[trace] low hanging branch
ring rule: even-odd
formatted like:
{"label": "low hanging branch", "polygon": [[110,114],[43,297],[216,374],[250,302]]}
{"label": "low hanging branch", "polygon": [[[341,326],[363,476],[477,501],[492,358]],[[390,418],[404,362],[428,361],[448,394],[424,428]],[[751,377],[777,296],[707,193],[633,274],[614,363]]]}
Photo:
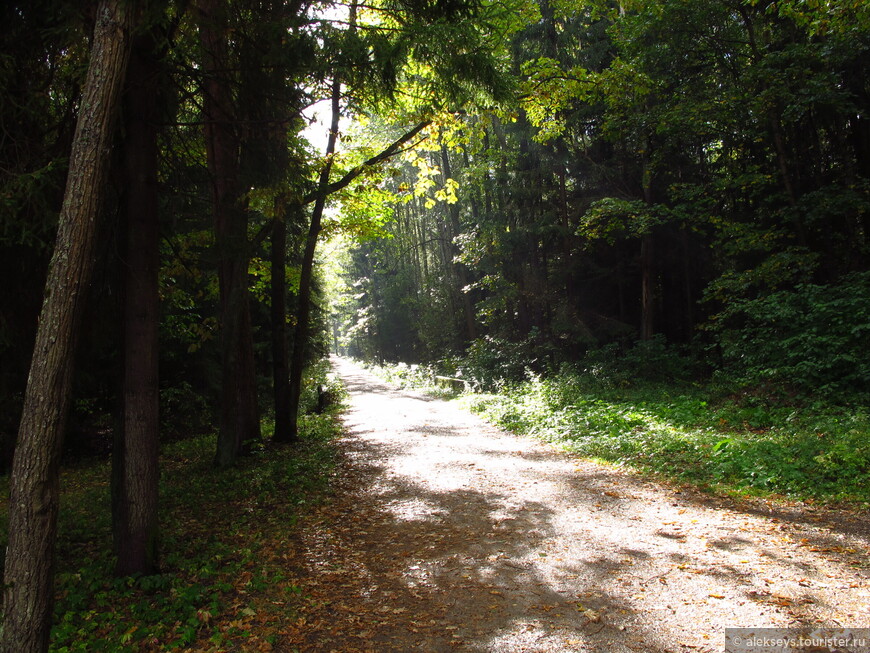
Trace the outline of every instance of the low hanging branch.
{"label": "low hanging branch", "polygon": [[320,174],[317,190],[304,197],[300,203],[304,205],[314,202],[311,214],[311,220],[301,263],[298,299],[297,321],[290,365],[289,423],[283,433],[276,433],[276,440],[291,443],[298,440],[298,410],[300,398],[305,345],[308,336],[311,296],[311,283],[315,250],[321,229],[321,221],[326,200],[329,195],[347,186],[367,169],[384,161],[401,152],[403,147],[430,124],[430,120],[422,121],[378,154],[370,158],[347,173],[333,184],[329,180],[338,134],[340,114],[341,84],[337,76],[333,82],[331,102],[332,108],[332,117],[325,155],[327,160]]}
{"label": "low hanging branch", "polygon": [[[344,188],[368,169],[414,147],[426,137],[422,138],[418,142],[406,148],[404,146],[423,130],[431,124],[432,120],[426,120],[419,123],[389,146],[376,155],[368,159],[348,172],[344,176],[332,183],[320,183],[317,189],[302,197],[299,201],[299,206],[304,206],[316,201],[320,197],[326,198],[331,194]],[[252,249],[257,249],[271,232],[274,220],[268,220],[253,237],[251,243]],[[331,169],[331,163],[327,163],[327,167]]]}
{"label": "low hanging branch", "polygon": [[325,197],[346,187],[366,170],[383,162],[404,151],[403,146],[413,139],[420,132],[431,124],[432,120],[425,120],[418,124],[378,154],[368,159],[348,172],[342,177],[334,182],[322,185],[317,189],[303,197],[301,203],[306,205],[317,200],[319,196]]}

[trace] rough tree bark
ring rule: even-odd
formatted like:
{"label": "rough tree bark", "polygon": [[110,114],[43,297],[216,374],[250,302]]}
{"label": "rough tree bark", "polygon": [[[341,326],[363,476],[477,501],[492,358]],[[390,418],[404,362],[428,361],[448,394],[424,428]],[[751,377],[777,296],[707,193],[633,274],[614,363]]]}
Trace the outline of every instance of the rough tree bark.
{"label": "rough tree bark", "polygon": [[246,443],[260,438],[260,431],[248,286],[248,268],[247,211],[241,200],[242,194],[239,177],[239,130],[234,111],[231,81],[226,77],[230,69],[229,60],[227,6],[218,0],[199,0],[199,28],[203,51],[203,107],[208,165],[212,181],[214,217],[220,291],[221,365],[222,369],[221,416],[215,463],[219,466],[228,466],[234,463]]}
{"label": "rough tree bark", "polygon": [[159,233],[157,190],[158,156],[158,114],[159,68],[153,35],[147,32],[134,39],[123,106],[125,118],[124,166],[125,186],[123,208],[126,219],[126,245],[124,249],[123,383],[120,427],[115,436],[112,464],[112,502],[114,542],[118,575],[151,574],[156,571],[158,560],[158,513],[159,400],[158,363],[159,297],[158,291]]}
{"label": "rough tree bark", "polygon": [[129,35],[134,7],[126,0],[102,0],[98,8],[89,64],[71,154],[69,170],[53,256],[50,263],[20,425],[12,473],[9,506],[9,536],[3,586],[3,629],[0,635],[0,653],[39,653],[48,650],[52,611],[54,559],[59,493],[59,463],[68,409],[74,357],[87,290],[92,275],[96,226],[106,176],[116,115],[126,67]]}

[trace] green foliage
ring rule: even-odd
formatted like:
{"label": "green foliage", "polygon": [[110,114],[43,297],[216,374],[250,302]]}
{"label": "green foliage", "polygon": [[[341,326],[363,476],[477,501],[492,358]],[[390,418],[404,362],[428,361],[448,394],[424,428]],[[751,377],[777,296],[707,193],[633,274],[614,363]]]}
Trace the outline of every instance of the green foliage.
{"label": "green foliage", "polygon": [[[52,652],[139,650],[202,650],[214,646],[231,648],[246,638],[248,626],[256,614],[260,632],[275,630],[292,615],[292,607],[261,598],[285,581],[275,544],[291,536],[299,512],[318,501],[328,489],[335,460],[334,438],[341,429],[333,413],[303,416],[300,420],[301,445],[297,448],[262,449],[229,471],[213,469],[214,436],[208,434],[163,446],[160,506],[163,558],[160,574],[151,577],[114,578],[109,517],[108,466],[100,462],[65,472],[59,527],[57,593],[51,648]],[[0,494],[0,544],[6,540],[5,524],[8,489],[4,481]]]}
{"label": "green foliage", "polygon": [[590,349],[577,364],[565,366],[565,369],[576,368],[580,374],[591,376],[604,386],[611,388],[635,386],[650,382],[657,383],[669,382],[675,385],[682,385],[701,376],[700,364],[687,352],[685,347],[669,345],[660,334],[646,341],[637,341],[627,347],[614,343]]}
{"label": "green foliage", "polygon": [[540,131],[533,137],[540,142],[546,142],[563,134],[566,127],[566,112],[581,101],[587,99],[594,77],[581,67],[576,66],[568,70],[563,70],[558,61],[548,57],[541,57],[523,62],[521,73],[524,78],[524,91],[522,105],[530,121]]}
{"label": "green foliage", "polygon": [[870,416],[866,406],[845,408],[821,404],[790,406],[749,398],[715,397],[708,388],[687,386],[680,391],[668,384],[616,389],[599,381],[595,374],[564,373],[550,378],[535,378],[495,395],[469,395],[462,399],[463,404],[504,428],[552,441],[579,455],[628,466],[721,491],[782,494],[803,500],[870,502]]}
{"label": "green foliage", "polygon": [[433,379],[436,373],[433,367],[425,365],[411,364],[400,363],[395,364],[373,365],[368,365],[368,368],[380,377],[403,388],[427,388],[433,386]]}
{"label": "green foliage", "polygon": [[514,342],[501,338],[486,336],[473,341],[463,356],[451,362],[456,369],[456,374],[468,379],[474,387],[486,390],[493,390],[513,384],[524,379],[529,374],[542,369],[549,363],[553,350],[548,344],[542,343],[538,332],[534,331],[526,339]]}
{"label": "green foliage", "polygon": [[334,410],[342,404],[347,395],[345,388],[338,377],[331,373],[328,360],[321,359],[309,365],[303,373],[303,388],[300,397],[300,410],[302,414],[315,413],[321,401],[320,393],[325,393],[326,397],[325,402],[330,409]]}
{"label": "green foliage", "polygon": [[194,433],[202,433],[209,429],[213,418],[212,410],[207,399],[195,390],[189,382],[183,380],[173,385],[162,387],[160,391],[160,409],[161,431],[165,436],[174,437],[186,437]]}
{"label": "green foliage", "polygon": [[[349,297],[340,305],[341,345],[372,360],[442,361],[438,369],[506,394],[475,399],[506,425],[567,440],[581,452],[711,483],[816,496],[867,497],[867,411],[781,404],[790,391],[863,404],[870,382],[867,342],[870,288],[868,270],[870,19],[867,2],[710,3],[705,0],[591,2],[510,0],[496,3],[412,1],[359,5],[358,29],[276,2],[232,5],[230,82],[239,146],[239,183],[252,218],[248,237],[255,294],[254,329],[262,334],[269,269],[257,239],[277,206],[309,193],[320,165],[300,137],[299,107],[327,96],[331,78],[343,81],[344,113],[377,112],[363,132],[342,127],[344,150],[334,157],[334,178],[373,156],[410,122],[439,113],[418,153],[390,172],[374,165],[341,192],[342,212],[324,223],[324,235],[343,234],[363,242],[343,267]],[[84,21],[74,3],[38,1],[3,5],[0,57],[0,278],[1,413],[0,442],[10,451],[39,301],[87,53]],[[175,432],[198,431],[209,415],[201,395],[215,395],[218,287],[200,104],[195,99],[202,69],[193,12],[182,12],[161,66],[167,78],[161,145],[161,370],[164,427]],[[249,546],[234,560],[228,541],[204,541],[199,523],[188,522],[199,550],[184,548],[181,525],[167,574],[119,590],[108,579],[108,558],[88,542],[106,539],[106,492],[75,494],[75,504],[100,506],[101,515],[65,510],[61,595],[60,639],[111,648],[106,642],[148,646],[146,630],[173,646],[189,646],[210,627],[200,613],[223,609],[228,575],[254,558]],[[209,507],[243,518],[251,500],[255,516],[298,468],[264,469],[266,453],[243,465],[244,488],[205,469],[205,459],[179,445],[174,463],[192,477],[183,492],[171,468],[165,500],[183,505],[179,492],[222,499]],[[699,368],[661,338],[630,344],[646,310],[670,342],[688,343],[703,323],[727,366],[720,375],[741,392],[729,400],[692,386]],[[306,217],[301,209],[288,216],[291,259],[304,238]],[[435,366],[391,368],[398,383],[424,383]],[[93,316],[92,334],[114,333],[112,309]],[[86,356],[76,376],[112,377]],[[128,630],[121,624],[131,614],[150,614],[151,626]],[[103,391],[88,416],[106,418],[110,391]],[[539,376],[565,359],[574,361],[548,380]],[[105,609],[115,593],[122,597],[118,618]],[[107,289],[117,268],[108,265],[98,290]],[[312,384],[302,399],[307,410],[318,401]],[[115,234],[107,234],[100,251],[114,251]],[[325,347],[320,327],[312,351]],[[101,292],[107,307],[118,293]],[[72,550],[85,565],[69,564]]]}
{"label": "green foliage", "polygon": [[775,384],[795,389],[807,395],[846,396],[866,394],[870,389],[870,357],[867,352],[867,343],[870,336],[870,273],[850,275],[837,284],[827,285],[801,284],[790,290],[783,290],[754,299],[736,302],[729,306],[718,324],[722,354],[729,369],[746,384]]}
{"label": "green foliage", "polygon": [[[818,400],[800,399],[780,393],[747,390],[736,394],[720,384],[698,384],[696,363],[658,338],[620,353],[614,345],[589,351],[577,364],[565,365],[559,372],[542,375],[519,363],[524,357],[519,349],[511,351],[515,359],[502,359],[497,355],[476,360],[485,364],[494,393],[467,393],[459,399],[461,404],[504,428],[550,441],[582,456],[631,467],[724,492],[778,494],[806,500],[855,502],[870,505],[870,413],[865,396],[848,405]],[[377,367],[378,374],[399,385],[432,390],[432,377],[437,371],[471,377],[469,359],[452,359],[434,367],[398,365]],[[507,369],[505,361],[510,360],[517,369]]]}
{"label": "green foliage", "polygon": [[[646,341],[639,341],[629,345],[616,342],[601,346],[590,346],[577,361],[561,362],[561,372],[582,376],[606,388],[623,388],[658,382],[687,383],[700,376],[700,365],[681,347],[668,345],[660,335]],[[538,331],[534,330],[528,337],[517,343],[489,336],[475,340],[463,355],[442,360],[438,366],[447,373],[468,379],[474,388],[485,391],[496,391],[556,370],[565,353],[557,351]]]}
{"label": "green foliage", "polygon": [[435,384],[435,377],[439,372],[434,365],[405,364],[405,363],[366,364],[367,368],[379,377],[401,388],[417,389],[435,395],[450,394],[445,392]]}
{"label": "green foliage", "polygon": [[638,236],[648,234],[656,224],[661,223],[662,219],[656,212],[656,207],[651,207],[639,200],[627,200],[616,198],[604,198],[593,203],[589,209],[584,215],[577,233],[590,240],[602,239],[612,244],[617,237]]}

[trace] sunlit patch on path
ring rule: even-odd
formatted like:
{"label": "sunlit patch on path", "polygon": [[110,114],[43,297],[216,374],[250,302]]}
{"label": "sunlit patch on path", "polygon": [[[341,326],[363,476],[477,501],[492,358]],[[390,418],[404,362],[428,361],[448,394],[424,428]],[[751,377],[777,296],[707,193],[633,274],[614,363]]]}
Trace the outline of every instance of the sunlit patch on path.
{"label": "sunlit patch on path", "polygon": [[285,650],[350,651],[602,651],[720,651],[726,626],[857,625],[870,624],[870,559],[867,537],[839,527],[835,514],[757,504],[730,503],[645,481],[624,472],[576,460],[536,442],[502,433],[450,404],[410,392],[394,390],[347,361],[334,362],[352,395],[346,418],[345,460],[338,495],[305,525],[298,539],[293,574],[307,597],[296,626],[286,635]]}

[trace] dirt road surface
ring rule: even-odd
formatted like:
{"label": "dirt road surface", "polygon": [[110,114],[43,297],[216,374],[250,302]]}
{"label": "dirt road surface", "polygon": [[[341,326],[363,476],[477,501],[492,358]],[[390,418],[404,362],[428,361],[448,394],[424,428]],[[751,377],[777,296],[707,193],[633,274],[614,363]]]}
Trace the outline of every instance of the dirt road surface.
{"label": "dirt road surface", "polygon": [[294,577],[307,597],[294,630],[279,650],[359,652],[413,651],[546,652],[566,651],[633,652],[723,651],[725,627],[870,626],[870,547],[865,514],[762,501],[745,502],[711,497],[578,459],[533,440],[506,434],[449,403],[391,387],[346,360],[333,361],[351,394],[337,493],[302,528],[296,545]]}

